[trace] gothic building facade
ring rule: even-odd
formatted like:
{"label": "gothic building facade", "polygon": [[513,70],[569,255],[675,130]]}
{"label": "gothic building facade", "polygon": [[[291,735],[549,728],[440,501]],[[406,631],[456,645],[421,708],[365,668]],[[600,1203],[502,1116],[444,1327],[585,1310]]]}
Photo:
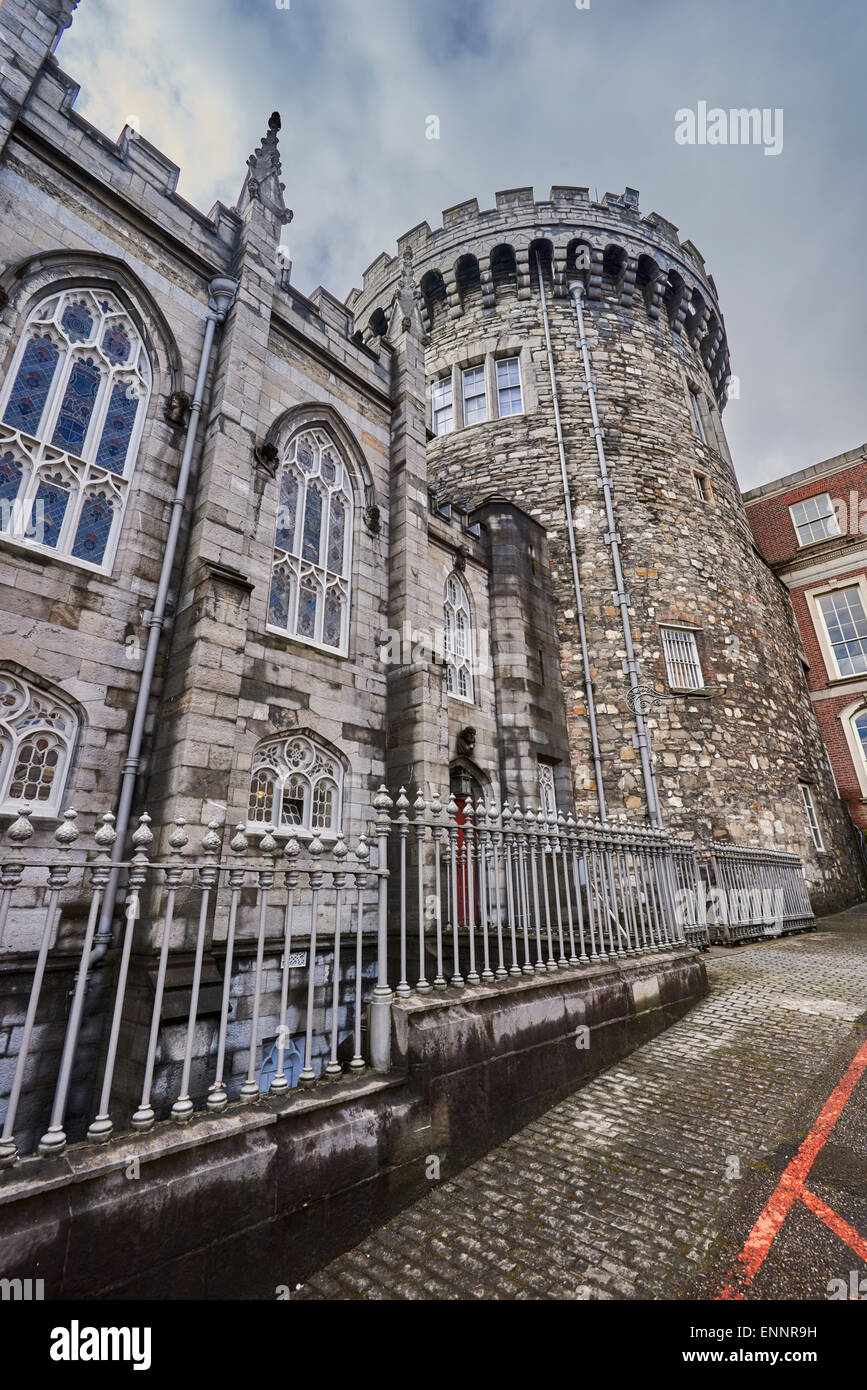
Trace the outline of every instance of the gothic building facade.
{"label": "gothic building facade", "polygon": [[[6,0],[0,11],[3,99],[0,120],[0,816],[30,807],[38,844],[73,807],[84,830],[119,805],[120,827],[145,806],[160,827],[174,820],[355,838],[370,825],[378,785],[529,802],[667,826],[705,846],[730,841],[798,851],[818,908],[860,895],[859,866],[813,716],[786,593],[753,544],[721,423],[729,361],[716,289],[696,248],[659,215],[640,216],[634,191],[593,203],[584,188],[558,187],[541,203],[525,188],[499,194],[489,213],[470,202],[446,211],[441,229],[417,226],[373,264],[345,304],[321,288],[305,296],[289,283],[279,244],[287,221],[275,115],[249,162],[236,206],[199,211],[176,193],[178,168],[131,128],[112,141],[75,112],[76,86],[52,55],[74,6],[61,0]],[[10,920],[6,950],[31,951],[27,913]],[[806,811],[805,788],[823,830],[820,848]],[[73,913],[60,931],[81,931]]]}

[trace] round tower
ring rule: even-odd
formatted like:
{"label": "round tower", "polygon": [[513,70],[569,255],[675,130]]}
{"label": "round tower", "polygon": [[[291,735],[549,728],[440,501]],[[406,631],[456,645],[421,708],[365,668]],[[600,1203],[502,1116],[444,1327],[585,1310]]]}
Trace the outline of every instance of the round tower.
{"label": "round tower", "polygon": [[[840,808],[805,684],[801,651],[786,597],[754,546],[721,420],[731,380],[726,336],[715,285],[698,250],[659,214],[640,215],[636,190],[591,201],[585,188],[555,187],[543,203],[527,187],[496,194],[496,208],[481,212],[475,199],[445,211],[441,229],[419,224],[398,241],[398,257],[379,256],[349,300],[358,330],[371,346],[388,332],[389,313],[410,265],[424,334],[428,408],[430,490],[472,513],[492,496],[507,497],[546,528],[549,542],[576,807],[584,813],[641,816],[704,844],[725,840],[797,851],[807,865],[811,884],[826,903],[852,896],[858,876],[849,826]],[[819,835],[811,826],[803,787],[818,811]]]}

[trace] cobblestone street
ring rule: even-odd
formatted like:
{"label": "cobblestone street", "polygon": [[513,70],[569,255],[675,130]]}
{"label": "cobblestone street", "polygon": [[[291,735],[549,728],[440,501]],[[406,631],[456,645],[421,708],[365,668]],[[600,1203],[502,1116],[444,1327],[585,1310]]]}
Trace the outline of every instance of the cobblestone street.
{"label": "cobblestone street", "polygon": [[[686,1018],[621,1062],[308,1280],[294,1297],[324,1299],[680,1299],[715,1297],[782,1174],[867,1036],[867,911],[858,909],[824,920],[808,935],[709,953],[710,994]],[[862,1075],[815,1164],[810,1187],[861,1236],[861,1255],[802,1205],[790,1213],[746,1297],[826,1299],[829,1279],[867,1275],[863,1253],[867,1218],[867,1075]]]}

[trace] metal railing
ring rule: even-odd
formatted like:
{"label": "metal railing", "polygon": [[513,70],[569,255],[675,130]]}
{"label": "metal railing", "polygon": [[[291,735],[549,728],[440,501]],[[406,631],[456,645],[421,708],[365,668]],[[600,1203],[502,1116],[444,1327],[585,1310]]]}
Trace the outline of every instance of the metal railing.
{"label": "metal railing", "polygon": [[709,859],[713,880],[713,890],[708,896],[706,913],[710,942],[716,944],[730,944],[805,930],[812,926],[814,918],[800,859],[796,854],[741,846],[717,846]]}
{"label": "metal railing", "polygon": [[[0,1143],[0,1167],[13,1164],[21,1152],[60,1153],[70,1141],[105,1142],[119,1127],[146,1133],[161,1118],[187,1124],[198,1110],[217,1115],[235,1100],[244,1103],[364,1070],[389,1071],[392,999],[487,984],[491,986],[707,941],[696,850],[663,831],[478,801],[389,795],[383,786],[374,800],[375,820],[351,851],[343,838],[297,837],[291,827],[238,828],[223,850],[224,830],[212,822],[193,854],[184,820],[175,821],[161,857],[153,857],[154,835],[148,815],[140,816],[128,861],[115,859],[113,817],[106,814],[83,850],[75,811],[67,811],[54,836],[54,853],[24,851],[34,829],[24,813],[8,828],[0,855],[0,951],[8,923],[27,924],[31,949],[14,957],[28,1001],[6,1058],[8,1095]],[[121,871],[123,898],[114,948],[96,970],[90,964],[103,898],[113,869]],[[299,1054],[297,1074],[286,1064],[289,1052]],[[262,1065],[270,1037],[270,1071]],[[54,1030],[43,1045],[40,1029]]]}

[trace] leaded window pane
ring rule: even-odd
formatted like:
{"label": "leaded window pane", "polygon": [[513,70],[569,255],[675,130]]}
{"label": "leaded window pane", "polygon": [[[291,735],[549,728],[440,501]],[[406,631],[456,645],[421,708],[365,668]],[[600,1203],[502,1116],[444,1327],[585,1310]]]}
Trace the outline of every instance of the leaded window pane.
{"label": "leaded window pane", "polygon": [[271,824],[274,800],[274,776],[270,770],[261,768],[252,776],[248,815],[249,821],[265,824]]}
{"label": "leaded window pane", "polygon": [[60,757],[60,753],[57,742],[48,735],[34,735],[20,744],[9,793],[12,799],[39,803],[50,800]]}
{"label": "leaded window pane", "polygon": [[60,322],[69,340],[74,343],[87,342],[90,338],[93,331],[93,317],[84,299],[68,303],[63,311]]}
{"label": "leaded window pane", "polygon": [[128,450],[136,420],[139,404],[138,398],[128,384],[117,382],[112,388],[108,410],[95,462],[99,465],[119,474],[123,474]]}
{"label": "leaded window pane", "polygon": [[12,428],[36,435],[57,365],[59,354],[57,345],[47,336],[32,338],[28,344],[21,361],[3,418],[4,422]]}
{"label": "leaded window pane", "polygon": [[132,348],[129,336],[121,322],[110,322],[106,327],[103,335],[101,345],[102,349],[113,365],[120,365],[129,359]]}
{"label": "leaded window pane", "polygon": [[277,549],[281,549],[295,554],[295,545],[294,541],[297,518],[299,483],[298,475],[290,468],[283,473],[281,478],[276,537],[275,544]]}
{"label": "leaded window pane", "polygon": [[323,641],[327,646],[337,647],[341,644],[342,636],[342,627],[343,605],[339,591],[331,590],[326,596],[324,605],[323,628]]}
{"label": "leaded window pane", "polygon": [[314,792],[312,808],[312,828],[318,830],[330,830],[334,828],[334,820],[337,788],[334,782],[327,778],[321,778],[316,784]]}
{"label": "leaded window pane", "polygon": [[39,484],[34,501],[34,537],[43,545],[56,548],[70,496],[69,491],[55,482],[43,479]]}
{"label": "leaded window pane", "polygon": [[298,618],[298,631],[300,635],[310,638],[315,637],[318,590],[314,585],[303,584],[300,591]]}
{"label": "leaded window pane", "polygon": [[52,442],[55,446],[77,455],[81,454],[102,378],[100,367],[91,358],[79,358],[74,362],[55,427]]}
{"label": "leaded window pane", "polygon": [[80,516],[72,551],[74,557],[96,564],[101,564],[104,557],[110,536],[114,513],[112,502],[102,494],[86,498]]}
{"label": "leaded window pane", "polygon": [[269,604],[269,623],[278,627],[285,628],[289,626],[290,608],[294,583],[284,570],[276,569],[273,573]]}
{"label": "leaded window pane", "polygon": [[345,541],[345,531],[346,511],[344,501],[336,495],[331,499],[330,510],[329,535],[326,565],[328,569],[339,574],[343,574],[343,565]]}
{"label": "leaded window pane", "polygon": [[303,559],[315,562],[319,562],[322,519],[322,496],[316,487],[309,487],[306,496],[304,520],[304,532],[302,553]]}
{"label": "leaded window pane", "polygon": [[13,517],[13,504],[18,495],[23,475],[23,468],[10,453],[0,458],[0,529],[6,529],[11,526]]}

